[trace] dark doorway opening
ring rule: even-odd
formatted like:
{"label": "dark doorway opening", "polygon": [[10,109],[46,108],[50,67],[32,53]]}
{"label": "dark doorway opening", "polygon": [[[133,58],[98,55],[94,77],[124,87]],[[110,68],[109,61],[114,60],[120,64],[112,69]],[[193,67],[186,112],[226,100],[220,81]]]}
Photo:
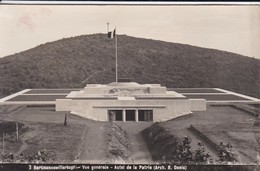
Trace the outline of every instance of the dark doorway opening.
{"label": "dark doorway opening", "polygon": [[108,113],[109,121],[122,121],[123,120],[123,116],[122,115],[123,111],[121,110],[108,110]]}
{"label": "dark doorway opening", "polygon": [[138,110],[138,121],[153,121],[153,111],[151,110]]}
{"label": "dark doorway opening", "polygon": [[115,117],[116,121],[123,121],[122,110],[115,110],[116,114],[116,119]]}
{"label": "dark doorway opening", "polygon": [[126,121],[135,121],[135,110],[126,110]]}

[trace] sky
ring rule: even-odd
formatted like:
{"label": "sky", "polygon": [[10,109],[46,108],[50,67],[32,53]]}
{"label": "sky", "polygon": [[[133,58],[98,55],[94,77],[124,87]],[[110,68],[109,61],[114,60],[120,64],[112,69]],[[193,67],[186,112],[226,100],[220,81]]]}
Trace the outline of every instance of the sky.
{"label": "sky", "polygon": [[216,49],[232,52],[255,58],[260,58],[260,6],[255,5],[247,6],[226,6],[222,5],[216,6],[201,6],[165,5],[163,6],[135,5],[128,6],[116,5],[22,5],[0,5],[0,58],[32,48],[38,45],[68,37],[98,33],[107,33],[107,21],[111,31],[115,26],[117,29],[117,34],[125,34],[131,36],[184,44],[188,44],[201,47]]}

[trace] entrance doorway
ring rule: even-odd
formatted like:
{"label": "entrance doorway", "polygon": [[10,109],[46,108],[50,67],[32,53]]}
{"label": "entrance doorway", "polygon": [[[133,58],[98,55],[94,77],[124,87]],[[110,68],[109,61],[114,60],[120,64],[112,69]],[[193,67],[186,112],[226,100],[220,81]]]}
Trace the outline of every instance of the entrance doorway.
{"label": "entrance doorway", "polygon": [[153,110],[138,110],[138,121],[153,121]]}
{"label": "entrance doorway", "polygon": [[109,121],[123,121],[123,111],[121,110],[108,110],[108,115]]}
{"label": "entrance doorway", "polygon": [[135,121],[135,112],[137,111],[133,110],[126,110],[126,121]]}

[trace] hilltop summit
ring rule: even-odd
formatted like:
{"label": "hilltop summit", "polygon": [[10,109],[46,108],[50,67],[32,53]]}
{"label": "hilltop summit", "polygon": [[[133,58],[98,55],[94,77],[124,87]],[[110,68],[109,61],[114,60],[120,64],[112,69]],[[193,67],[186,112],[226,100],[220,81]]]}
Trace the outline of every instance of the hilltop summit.
{"label": "hilltop summit", "polygon": [[[120,78],[131,78],[131,81],[142,84],[149,83],[159,83],[170,88],[179,87],[217,87],[230,90],[251,96],[260,97],[259,89],[260,81],[259,72],[260,64],[260,60],[228,52],[217,50],[198,47],[182,44],[159,41],[140,38],[136,38],[125,35],[118,35],[118,70]],[[106,34],[94,34],[92,35],[83,35],[75,37],[63,39],[41,45],[23,52],[8,56],[0,59],[0,96],[4,96],[26,88],[64,88],[83,87],[88,83],[95,83],[106,84],[115,81],[115,66],[114,39],[108,39]]]}

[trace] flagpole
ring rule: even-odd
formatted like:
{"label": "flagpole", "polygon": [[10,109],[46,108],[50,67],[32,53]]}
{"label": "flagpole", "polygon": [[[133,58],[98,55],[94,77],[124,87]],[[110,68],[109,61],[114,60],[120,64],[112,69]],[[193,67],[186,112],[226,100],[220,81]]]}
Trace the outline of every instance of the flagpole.
{"label": "flagpole", "polygon": [[[118,82],[118,66],[117,53],[117,35],[115,32],[115,49],[116,63],[116,82]],[[116,27],[115,30],[116,32]]]}
{"label": "flagpole", "polygon": [[107,22],[107,32],[109,32],[109,24],[111,23]]}

